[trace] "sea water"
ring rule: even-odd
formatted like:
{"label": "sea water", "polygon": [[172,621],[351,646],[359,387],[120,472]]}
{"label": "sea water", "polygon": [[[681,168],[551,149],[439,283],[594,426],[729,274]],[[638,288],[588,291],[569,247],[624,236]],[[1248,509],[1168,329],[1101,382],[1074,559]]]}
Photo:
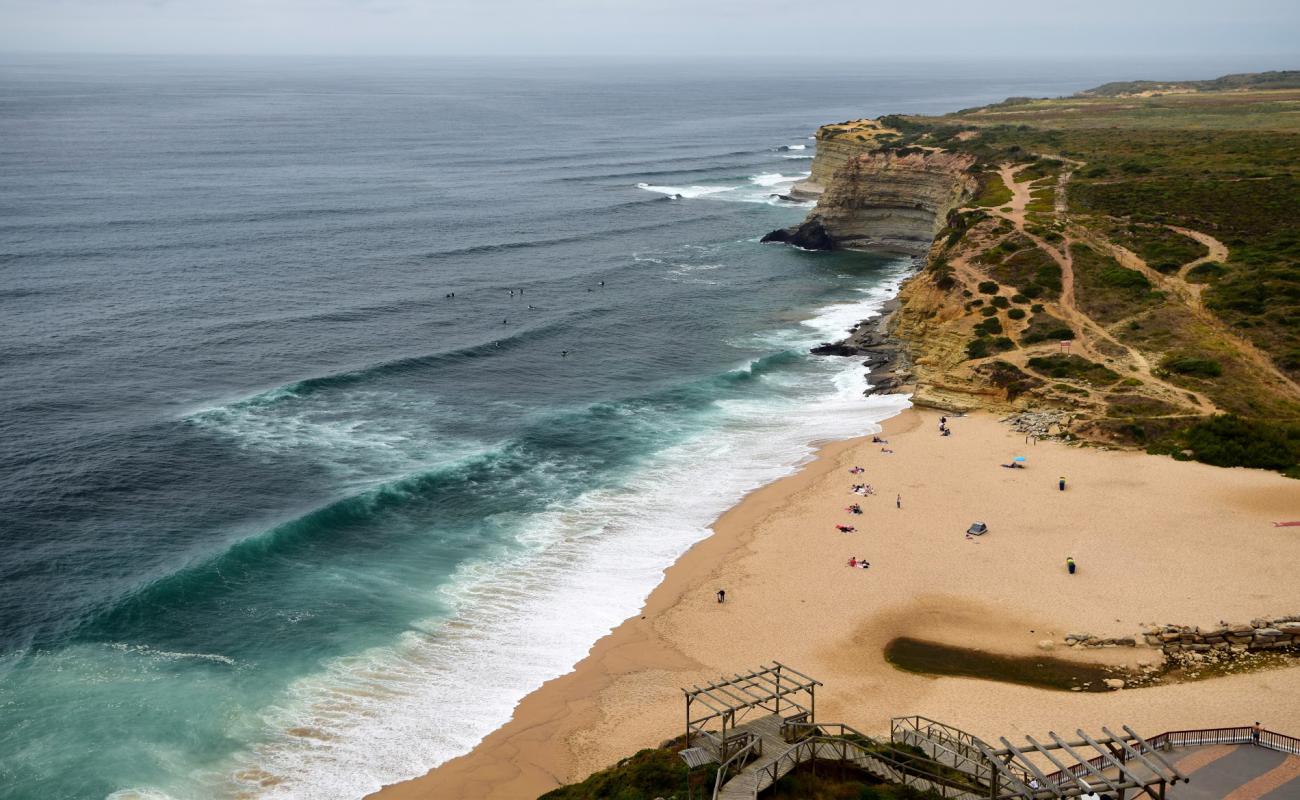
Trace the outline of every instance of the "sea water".
{"label": "sea water", "polygon": [[817,124],[884,112],[940,112],[1020,94],[1059,94],[1120,75],[931,65],[834,67],[489,62],[6,57],[0,72],[0,798],[355,798],[465,752],[508,718],[518,699],[579,661],[596,639],[636,612],[667,566],[747,491],[793,471],[820,442],[866,433],[907,403],[902,396],[866,397],[861,364],[807,353],[876,311],[910,272],[906,259],[758,244],[760,235],[808,213],[777,196],[808,171]]}

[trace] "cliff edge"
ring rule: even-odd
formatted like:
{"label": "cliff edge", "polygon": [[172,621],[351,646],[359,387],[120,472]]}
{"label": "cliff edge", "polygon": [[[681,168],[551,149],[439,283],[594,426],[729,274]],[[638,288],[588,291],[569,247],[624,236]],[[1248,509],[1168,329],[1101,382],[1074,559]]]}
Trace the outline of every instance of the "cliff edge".
{"label": "cliff edge", "polygon": [[916,403],[952,410],[1034,411],[1058,421],[1055,429],[1074,439],[1150,450],[1218,465],[1272,468],[1300,476],[1300,196],[1300,165],[1292,157],[1300,136],[1300,120],[1282,110],[1300,101],[1300,89],[1270,88],[1114,97],[1091,94],[1044,100],[1021,98],[939,117],[888,117],[824,127],[810,178],[795,188],[818,202],[802,224],[764,237],[813,249],[887,249],[917,254],[919,270],[904,286],[889,316],[863,324],[846,340],[817,348],[826,355],[868,356],[876,391],[906,386]]}

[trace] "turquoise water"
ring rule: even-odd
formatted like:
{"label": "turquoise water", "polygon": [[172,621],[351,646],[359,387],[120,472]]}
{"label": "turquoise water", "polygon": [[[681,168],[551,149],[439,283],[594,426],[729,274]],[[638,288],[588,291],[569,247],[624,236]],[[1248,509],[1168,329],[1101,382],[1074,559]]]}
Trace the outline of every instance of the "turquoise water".
{"label": "turquoise water", "polygon": [[728,67],[367,61],[30,60],[0,63],[0,320],[0,544],[0,798],[267,797],[352,798],[461,754],[507,718],[520,697],[573,665],[598,637],[635,612],[665,568],[746,491],[791,471],[817,442],[868,432],[906,400],[866,397],[860,364],[806,353],[877,309],[907,274],[907,262],[863,254],[813,254],[757,241],[808,210],[773,198],[807,171],[817,123],[888,111],[939,111],[1020,94],[1060,93],[1117,76],[1065,71],[1033,77],[960,65],[847,71],[834,78]]}

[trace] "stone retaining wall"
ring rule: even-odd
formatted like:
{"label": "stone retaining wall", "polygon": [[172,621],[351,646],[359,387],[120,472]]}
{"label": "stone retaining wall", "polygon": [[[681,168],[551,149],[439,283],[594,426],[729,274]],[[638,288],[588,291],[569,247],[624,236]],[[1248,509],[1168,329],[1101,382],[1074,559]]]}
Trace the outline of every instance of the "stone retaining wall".
{"label": "stone retaining wall", "polygon": [[1143,634],[1145,640],[1150,646],[1162,648],[1167,655],[1185,652],[1203,652],[1213,650],[1240,652],[1283,649],[1300,645],[1300,614],[1269,619],[1254,619],[1250,623],[1232,624],[1220,623],[1219,627],[1209,628],[1167,625],[1146,629]]}
{"label": "stone retaining wall", "polygon": [[1300,615],[1271,618],[1255,619],[1248,623],[1230,624],[1221,622],[1219,626],[1206,628],[1196,626],[1160,625],[1146,627],[1139,637],[1100,637],[1084,633],[1068,633],[1064,639],[1068,645],[1076,647],[1136,647],[1140,642],[1171,655],[1187,652],[1227,651],[1238,652],[1276,650],[1300,646]]}

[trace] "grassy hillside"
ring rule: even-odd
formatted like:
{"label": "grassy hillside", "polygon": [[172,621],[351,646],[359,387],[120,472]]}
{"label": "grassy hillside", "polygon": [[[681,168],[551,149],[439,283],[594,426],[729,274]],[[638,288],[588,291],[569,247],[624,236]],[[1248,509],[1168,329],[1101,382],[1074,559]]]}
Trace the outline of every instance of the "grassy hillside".
{"label": "grassy hillside", "polygon": [[[1017,99],[940,117],[890,116],[880,121],[901,134],[894,147],[931,146],[975,154],[980,190],[968,207],[953,214],[932,251],[925,279],[944,289],[943,310],[934,305],[936,293],[906,292],[931,304],[903,310],[942,319],[942,334],[962,341],[966,357],[957,363],[932,353],[917,366],[922,376],[950,385],[1015,385],[1017,404],[1075,410],[1084,418],[1078,432],[1097,440],[1141,446],[1216,463],[1293,468],[1300,458],[1300,91],[1300,71],[1177,84],[1115,83],[1065,99]],[[1064,370],[1043,365],[1070,338],[1070,354],[1090,366]],[[1237,448],[1230,438],[1249,434],[1265,445]],[[1101,369],[1116,380],[1098,380]]]}

